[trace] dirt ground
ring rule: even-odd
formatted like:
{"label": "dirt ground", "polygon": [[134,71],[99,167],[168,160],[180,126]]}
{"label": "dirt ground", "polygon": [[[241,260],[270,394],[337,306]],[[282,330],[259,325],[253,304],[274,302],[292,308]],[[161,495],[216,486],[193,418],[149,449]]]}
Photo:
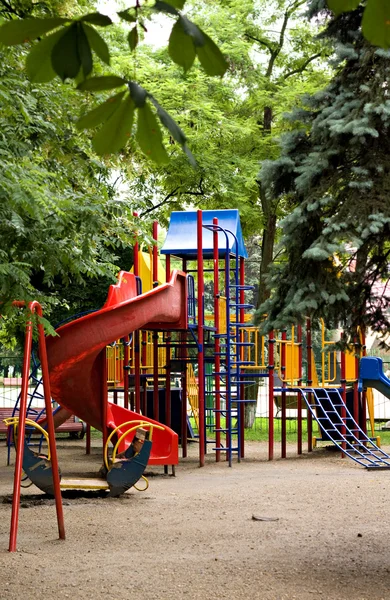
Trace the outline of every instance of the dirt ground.
{"label": "dirt ground", "polygon": [[[266,444],[247,443],[247,458],[230,469],[225,462],[217,464],[210,458],[204,468],[198,469],[196,444],[192,445],[189,457],[181,462],[174,477],[164,475],[161,467],[150,471],[150,488],[145,492],[130,491],[119,499],[101,498],[91,495],[64,498],[66,541],[58,540],[54,501],[48,499],[34,487],[24,490],[21,504],[17,553],[8,553],[13,468],[5,466],[6,452],[2,441],[0,449],[0,598],[9,600],[64,599],[97,600],[111,598],[118,600],[218,599],[307,600],[317,597],[332,600],[369,600],[390,599],[390,528],[389,523],[390,471],[370,472],[324,448],[296,458],[291,447],[289,459],[267,462]],[[64,474],[95,474],[100,465],[101,450],[96,444],[90,457],[83,454],[83,441],[59,441],[59,461]]]}

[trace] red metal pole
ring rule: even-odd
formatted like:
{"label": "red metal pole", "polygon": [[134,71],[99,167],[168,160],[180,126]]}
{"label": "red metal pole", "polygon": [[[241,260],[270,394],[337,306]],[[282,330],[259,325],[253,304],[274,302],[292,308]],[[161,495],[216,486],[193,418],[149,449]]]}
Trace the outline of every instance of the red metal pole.
{"label": "red metal pole", "polygon": [[205,445],[206,441],[205,432],[205,398],[204,365],[204,351],[203,347],[204,341],[204,313],[203,309],[204,299],[203,259],[203,242],[202,219],[202,210],[197,210],[197,260],[198,288],[198,382],[199,404],[199,459],[200,467],[203,467],[205,463]]}
{"label": "red metal pole", "polygon": [[153,256],[152,271],[153,283],[153,287],[156,287],[158,284],[158,248],[157,244],[158,238],[158,223],[159,222],[155,221],[153,223],[153,227],[152,236],[155,243],[153,245]]}
{"label": "red metal pole", "polygon": [[[345,405],[346,405],[347,396],[346,385],[346,363],[345,354],[343,351],[341,354],[341,366],[340,368],[341,374],[342,398]],[[346,415],[346,410],[344,406],[341,408],[341,412],[340,416],[342,421],[341,430],[340,432],[342,437],[345,437],[346,431],[345,423]],[[342,447],[345,451],[346,447],[346,444],[343,440]],[[344,458],[346,454],[341,453],[342,458]],[[340,335],[343,337],[343,334]]]}
{"label": "red metal pole", "polygon": [[[165,424],[170,427],[171,425],[171,369],[170,365],[171,359],[171,337],[170,333],[166,333],[166,373],[165,396]],[[170,255],[166,255],[166,281],[169,282],[171,273]],[[185,429],[182,433],[183,436],[187,434]]]}
{"label": "red metal pole", "polygon": [[129,403],[129,361],[130,363],[129,348],[130,340],[129,336],[126,336],[123,341],[124,343],[123,352],[124,350],[123,371],[124,395],[124,408],[128,409]]}
{"label": "red metal pole", "polygon": [[[306,324],[306,335],[307,357],[307,386],[311,388],[313,383],[312,376],[312,371],[313,367],[312,362],[312,342],[311,327],[311,323],[310,319],[307,319]],[[312,438],[313,428],[312,419],[312,415],[309,409],[307,409],[307,424],[308,446],[308,452],[312,452],[312,445],[313,441]],[[308,400],[310,404],[312,400],[312,394],[308,393]]]}
{"label": "red metal pole", "polygon": [[90,424],[86,424],[86,454],[89,455],[90,455],[91,451],[91,428]]}
{"label": "red metal pole", "polygon": [[[360,426],[364,433],[367,434],[367,404],[366,393],[363,389],[361,400],[361,421]],[[361,334],[362,352],[362,356],[366,356],[366,343],[365,334],[363,331]],[[359,376],[360,360],[357,372],[357,376]]]}
{"label": "red metal pole", "polygon": [[[153,418],[159,422],[159,369],[158,358],[159,360],[158,351],[158,333],[153,331]],[[157,221],[153,221],[153,239],[155,243],[153,247],[152,276],[153,280],[153,287],[157,287],[158,283],[158,250],[157,246],[158,232],[158,225]]]}
{"label": "red metal pole", "polygon": [[[181,428],[182,434],[181,438],[182,448],[182,455],[184,459],[187,455],[187,397],[188,381],[187,368],[188,350],[186,347],[187,338],[186,333],[180,331],[179,336],[181,343],[183,346],[179,352],[179,358],[184,358],[184,369],[182,373],[182,400],[181,423]],[[187,274],[187,259],[182,259],[182,270]],[[198,424],[199,422],[199,410],[198,412]]]}
{"label": "red metal pole", "polygon": [[269,418],[269,424],[268,457],[270,461],[274,459],[274,348],[275,340],[273,330],[269,334],[268,358],[269,388],[268,406]]}
{"label": "red metal pole", "polygon": [[[244,401],[245,387],[243,383],[240,383],[240,399],[241,401],[239,405],[240,417],[240,437],[241,447],[238,451],[241,458],[244,458],[245,450],[245,405]],[[245,262],[243,257],[240,257],[240,269],[239,273],[241,290],[240,288],[239,302],[242,306],[245,302],[245,293],[243,287],[245,283]],[[239,314],[241,324],[245,323],[245,309],[240,307]],[[244,346],[240,346],[240,350],[239,354],[241,363],[244,359]],[[239,338],[240,342],[243,342],[244,336],[243,328],[240,328],[240,333]],[[243,368],[241,367],[240,371],[243,372]]]}
{"label": "red metal pole", "polygon": [[[16,445],[16,460],[14,474],[13,496],[12,507],[9,545],[9,552],[16,552],[16,546],[18,527],[18,521],[20,500],[22,469],[24,449],[25,427],[27,405],[28,383],[30,364],[30,360],[32,344],[32,317],[30,316],[26,324],[22,376],[22,384],[20,400],[19,420],[18,433]],[[17,305],[22,307],[24,302]]]}
{"label": "red metal pole", "polygon": [[[355,361],[355,371],[353,385],[353,406],[354,418],[359,427],[360,426],[361,418],[361,413],[359,405],[358,379],[359,373],[359,355],[358,357],[359,349],[359,345],[356,338],[354,339]],[[360,436],[358,430],[355,434],[358,439]]]}
{"label": "red metal pole", "polygon": [[104,456],[104,449],[108,438],[107,423],[108,394],[107,375],[106,349],[105,348],[100,352],[101,368],[101,396],[102,418],[102,432],[103,452]]}
{"label": "red metal pole", "polygon": [[286,330],[282,330],[281,359],[281,365],[282,385],[281,400],[282,406],[281,415],[282,419],[281,428],[281,457],[286,459],[286,392],[285,390],[287,386],[286,379],[286,348],[287,334]]}
{"label": "red metal pole", "polygon": [[[220,339],[218,335],[220,332],[220,304],[219,281],[219,260],[218,237],[218,232],[215,228],[213,231],[213,267],[214,289],[214,326],[216,331],[217,337],[214,338],[214,357],[215,375],[214,379],[215,397],[215,409],[216,449],[216,462],[220,461],[221,454],[219,448],[221,448],[221,415],[220,411],[221,407],[221,380],[220,376],[221,368],[220,345]],[[218,219],[213,217],[213,224],[216,228],[218,225]]]}
{"label": "red metal pole", "polygon": [[[133,248],[133,261],[134,267],[133,265],[134,274],[135,276],[139,276],[139,247],[138,238],[136,237]],[[135,212],[134,211],[133,216],[137,218],[139,213]]]}
{"label": "red metal pole", "polygon": [[[137,330],[133,332],[134,364],[134,381],[135,403],[135,411],[140,413],[141,409],[141,367],[140,344],[140,331]],[[133,253],[134,275],[139,278],[139,244],[137,239],[135,240]],[[138,213],[135,212],[133,216],[138,217]]]}
{"label": "red metal pole", "polygon": [[[298,455],[302,454],[302,392],[298,391],[297,401],[298,411],[297,436],[297,451]],[[297,333],[298,353],[298,386],[301,387],[302,385],[302,326],[298,325]]]}
{"label": "red metal pole", "polygon": [[[9,546],[10,553],[16,551],[21,485],[21,479],[24,449],[27,404],[28,384],[33,331],[32,316],[35,311],[42,318],[42,309],[38,302],[31,302],[29,308],[31,315],[26,324],[21,393],[19,415],[20,413],[18,431],[15,468]],[[43,325],[39,322],[38,327],[40,357],[41,361],[48,433],[51,456],[53,479],[59,535],[60,539],[65,539],[65,533],[63,512],[55,438],[54,423],[52,412],[49,376]],[[15,302],[13,304],[20,307],[24,306],[24,302]]]}
{"label": "red metal pole", "polygon": [[[38,321],[38,336],[39,352],[41,365],[47,424],[47,429],[49,437],[49,444],[51,457],[53,480],[53,484],[55,499],[59,537],[61,539],[65,539],[65,531],[59,472],[55,434],[54,420],[52,410],[49,373],[45,337],[44,329],[42,323]],[[30,304],[31,313],[35,311],[42,318],[42,308],[36,301]]]}

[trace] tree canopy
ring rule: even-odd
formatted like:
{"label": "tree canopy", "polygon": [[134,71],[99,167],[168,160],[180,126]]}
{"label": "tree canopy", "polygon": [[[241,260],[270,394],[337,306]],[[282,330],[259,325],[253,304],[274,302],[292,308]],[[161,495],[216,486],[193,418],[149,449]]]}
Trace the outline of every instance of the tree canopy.
{"label": "tree canopy", "polygon": [[30,83],[21,67],[24,51],[4,48],[1,52],[0,83],[0,194],[1,198],[0,237],[0,300],[2,304],[2,314],[7,314],[10,302],[15,299],[26,300],[36,299],[44,303],[48,314],[56,307],[72,304],[67,292],[73,287],[82,297],[86,283],[101,278],[107,289],[107,283],[114,280],[118,254],[131,245],[134,238],[131,229],[132,207],[124,201],[118,202],[110,181],[110,170],[91,150],[88,138],[79,134],[74,125],[75,102],[79,104],[78,94],[69,86],[64,88],[57,82],[38,87]]}
{"label": "tree canopy", "polygon": [[390,51],[371,46],[361,35],[363,8],[359,8],[330,20],[325,35],[336,42],[335,75],[324,90],[307,98],[304,107],[291,114],[292,131],[282,137],[281,156],[276,161],[263,161],[261,176],[267,192],[272,198],[287,195],[296,207],[284,221],[281,245],[284,250],[283,260],[273,266],[270,281],[272,297],[259,308],[258,319],[266,314],[265,329],[280,328],[309,316],[325,318],[330,324],[342,324],[352,341],[359,331],[368,327],[385,336],[390,328],[389,305],[390,210],[389,195],[389,142],[390,108],[387,91],[390,72]]}

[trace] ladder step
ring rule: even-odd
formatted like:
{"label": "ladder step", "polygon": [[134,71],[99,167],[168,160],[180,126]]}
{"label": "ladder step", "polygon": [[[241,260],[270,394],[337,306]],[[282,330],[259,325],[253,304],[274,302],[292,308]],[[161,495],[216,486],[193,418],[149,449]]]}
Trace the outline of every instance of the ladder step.
{"label": "ladder step", "polygon": [[238,399],[234,401],[238,404],[249,403],[257,403],[257,400],[255,399]]}
{"label": "ladder step", "polygon": [[216,432],[229,433],[233,434],[238,433],[238,429],[237,428],[233,428],[229,430],[230,429],[224,428],[214,428],[213,431]]}
{"label": "ladder step", "polygon": [[[245,303],[231,303],[228,305],[232,308],[245,309],[250,309],[254,308],[254,305]],[[231,322],[230,325],[233,326],[236,324]]]}
{"label": "ladder step", "polygon": [[238,366],[254,366],[255,364],[255,362],[253,361],[238,361],[231,363],[232,368],[233,367]]}
{"label": "ladder step", "polygon": [[250,285],[232,284],[228,286],[232,289],[245,290],[251,290],[255,289],[255,287]]}
{"label": "ladder step", "polygon": [[[250,347],[254,347],[254,343],[250,342],[232,342],[231,346]],[[227,347],[227,344],[220,344],[220,347]]]}

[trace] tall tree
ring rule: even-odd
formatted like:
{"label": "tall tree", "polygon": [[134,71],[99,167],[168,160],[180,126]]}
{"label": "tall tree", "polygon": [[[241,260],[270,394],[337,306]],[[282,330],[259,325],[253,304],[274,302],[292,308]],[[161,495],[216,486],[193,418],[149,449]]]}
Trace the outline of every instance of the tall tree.
{"label": "tall tree", "polygon": [[[390,73],[390,51],[374,48],[361,36],[362,6],[355,10],[331,19],[324,35],[336,44],[335,75],[326,89],[308,98],[305,107],[291,116],[294,129],[282,138],[282,154],[278,160],[263,162],[261,176],[267,193],[272,200],[288,195],[297,206],[284,222],[282,244],[285,252],[284,260],[273,267],[271,283],[272,296],[259,310],[259,319],[266,312],[265,328],[278,328],[302,320],[308,316],[325,318],[330,324],[340,323],[348,332],[350,342],[359,329],[370,328],[382,335],[387,335],[390,327],[389,307],[390,209],[388,184],[390,171],[389,152],[390,109],[387,90]],[[325,9],[324,3],[312,1],[312,17]]]}
{"label": "tall tree", "polygon": [[[263,244],[265,269],[271,259],[275,234],[276,216],[283,211],[277,201],[270,207],[261,190],[258,174],[259,160],[278,155],[279,149],[272,136],[289,126],[283,119],[283,113],[300,103],[300,96],[322,87],[329,74],[321,57],[327,53],[324,43],[313,39],[312,33],[318,30],[299,22],[301,6],[298,2],[274,1],[271,8],[262,0],[254,0],[219,2],[213,5],[200,0],[186,3],[194,12],[194,17],[206,32],[215,30],[218,43],[229,63],[229,76],[221,80],[207,78],[201,69],[196,66],[185,74],[171,63],[165,49],[154,50],[141,45],[136,54],[136,77],[158,97],[188,134],[189,144],[197,161],[197,168],[193,169],[181,154],[173,138],[169,147],[170,163],[160,169],[143,165],[138,178],[132,180],[130,187],[138,197],[143,197],[149,206],[144,213],[164,215],[171,210],[194,205],[205,208],[239,207],[246,236],[258,233],[264,228]],[[133,65],[118,49],[113,64],[118,73],[130,71]]]}
{"label": "tall tree", "polygon": [[[0,53],[0,198],[0,301],[2,305],[2,314],[7,313],[9,303],[15,299],[28,301],[34,298],[44,303],[48,315],[55,309],[73,304],[76,294],[85,295],[80,289],[87,290],[91,282],[101,278],[108,282],[113,280],[118,267],[118,253],[132,242],[131,224],[133,219],[130,204],[115,200],[113,187],[110,183],[110,170],[90,149],[89,140],[77,132],[74,122],[75,104],[79,104],[79,96],[70,86],[59,93],[60,83],[51,83],[38,88],[30,83],[20,68],[25,52],[13,49],[2,49]],[[90,306],[93,300],[90,296],[86,304]]]}

